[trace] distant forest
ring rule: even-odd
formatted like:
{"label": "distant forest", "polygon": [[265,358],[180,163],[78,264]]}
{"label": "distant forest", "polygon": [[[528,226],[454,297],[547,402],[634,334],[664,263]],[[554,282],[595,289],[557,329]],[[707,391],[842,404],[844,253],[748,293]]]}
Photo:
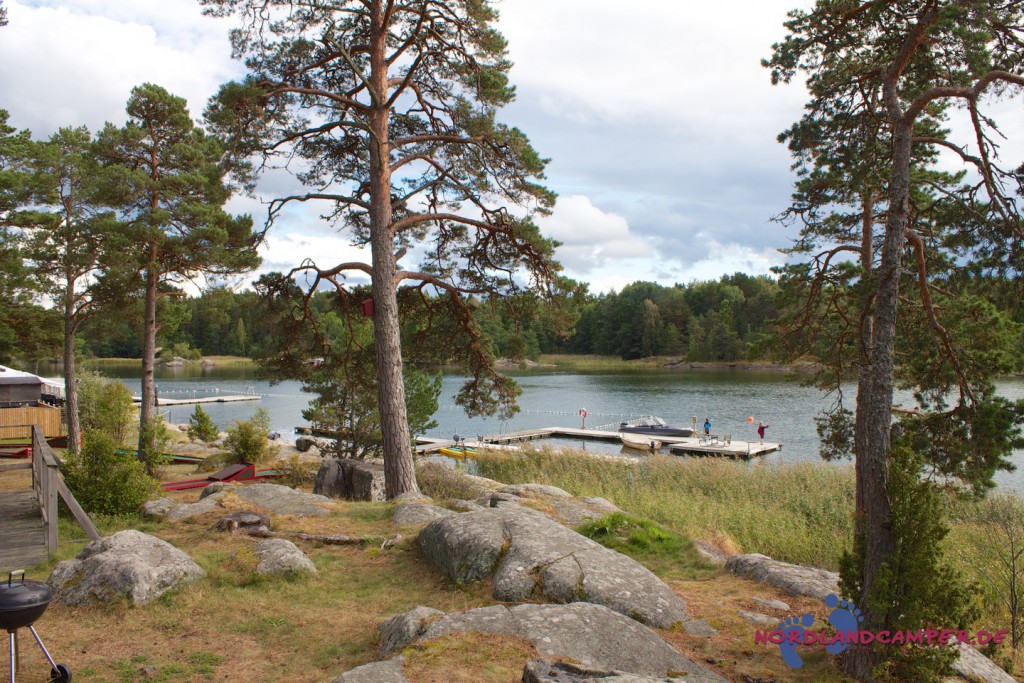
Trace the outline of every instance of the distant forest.
{"label": "distant forest", "polygon": [[[759,357],[772,320],[777,317],[778,285],[772,278],[735,274],[713,281],[665,286],[649,282],[634,282],[618,292],[585,296],[578,303],[579,320],[568,337],[558,336],[543,309],[518,326],[498,309],[482,303],[479,323],[499,357],[521,356],[534,359],[545,353],[593,354],[633,359],[658,355],[684,356],[693,361],[729,361]],[[257,357],[273,348],[272,340],[279,325],[263,311],[254,290],[238,292],[216,287],[197,297],[162,301],[160,340],[164,358],[229,355]],[[138,324],[142,312],[126,310],[114,318],[108,315],[89,320],[82,328],[80,351],[88,357],[140,357],[141,351]],[[329,310],[332,294],[317,294],[319,308]]]}
{"label": "distant forest", "polygon": [[[717,280],[665,286],[650,282],[634,282],[618,292],[582,295],[576,303],[577,320],[568,337],[556,334],[557,325],[540,308],[535,316],[518,324],[499,307],[479,302],[477,322],[491,343],[495,356],[536,359],[542,354],[592,354],[629,360],[655,356],[673,356],[696,362],[729,362],[741,360],[771,360],[778,347],[776,324],[784,308],[784,294],[775,278],[737,273]],[[168,298],[161,301],[159,342],[164,360],[177,356],[188,359],[217,355],[257,357],[275,351],[274,340],[282,328],[260,303],[259,295],[253,289],[238,292],[225,288],[212,288],[198,297]],[[137,358],[141,356],[141,301],[121,310],[110,311],[86,321],[77,342],[82,356]],[[22,345],[15,355],[26,361],[60,357],[60,339],[37,337],[35,346]],[[1024,308],[1012,306],[1009,293],[1016,288],[989,288],[987,298],[1012,316],[1018,335],[1024,328]],[[314,296],[314,308],[324,312],[332,310],[334,295],[323,291]],[[56,311],[37,309],[40,321],[53,316],[51,330],[59,326]],[[1018,371],[1024,370],[1024,335],[1015,362]]]}

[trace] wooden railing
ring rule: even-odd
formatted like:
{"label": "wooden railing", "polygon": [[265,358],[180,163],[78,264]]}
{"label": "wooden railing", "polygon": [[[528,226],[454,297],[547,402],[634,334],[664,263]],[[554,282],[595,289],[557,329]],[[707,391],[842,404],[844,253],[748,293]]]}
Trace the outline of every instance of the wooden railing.
{"label": "wooden railing", "polygon": [[58,540],[58,494],[90,540],[100,540],[100,535],[89,517],[81,507],[65,483],[60,471],[61,463],[47,442],[39,425],[32,425],[32,466],[33,486],[36,493],[45,526],[46,544],[50,553],[56,549]]}

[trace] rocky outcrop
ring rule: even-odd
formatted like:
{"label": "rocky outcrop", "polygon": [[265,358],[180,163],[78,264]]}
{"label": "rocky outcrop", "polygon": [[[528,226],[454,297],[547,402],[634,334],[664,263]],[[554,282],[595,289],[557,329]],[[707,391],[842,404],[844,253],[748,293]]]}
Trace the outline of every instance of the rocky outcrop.
{"label": "rocky outcrop", "polygon": [[331,499],[325,496],[302,492],[283,485],[266,483],[257,483],[235,488],[233,493],[243,500],[265,509],[274,514],[326,517],[330,512],[326,506],[334,503]]}
{"label": "rocky outcrop", "polygon": [[498,605],[457,613],[444,614],[422,607],[383,623],[379,628],[388,652],[397,651],[414,642],[466,631],[517,636],[529,640],[543,658],[572,660],[584,667],[649,676],[686,675],[685,681],[724,682],[724,678],[677,652],[654,631],[631,619],[602,606],[586,603],[575,603],[566,605],[525,604],[509,607]]}
{"label": "rocky outcrop", "polygon": [[162,518],[167,516],[171,509],[175,507],[175,502],[171,499],[167,497],[159,497],[161,498],[152,499],[143,503],[141,511],[144,516],[156,518]]}
{"label": "rocky outcrop", "polygon": [[542,507],[547,514],[568,527],[576,527],[589,520],[597,519],[621,510],[605,499],[593,497],[574,497],[569,493],[557,487],[530,483],[514,485],[503,485],[490,494],[475,501],[480,507],[499,507],[511,505],[533,506]]}
{"label": "rocky outcrop", "polygon": [[760,554],[747,554],[730,557],[725,564],[727,570],[734,574],[776,587],[791,595],[812,597],[823,600],[829,594],[839,594],[839,577],[837,573],[818,568],[808,567],[781,562]]}
{"label": "rocky outcrop", "polygon": [[364,501],[386,501],[384,470],[382,465],[349,459],[325,458],[321,464],[314,483],[314,493],[335,498]]}
{"label": "rocky outcrop", "polygon": [[425,524],[440,518],[450,516],[457,513],[447,509],[425,503],[405,502],[397,505],[394,510],[392,520],[395,525],[406,526]]}
{"label": "rocky outcrop", "polygon": [[311,560],[296,546],[291,542],[284,539],[268,539],[257,544],[254,549],[259,562],[256,570],[258,574],[289,574],[305,572],[315,574],[317,571]]}
{"label": "rocky outcrop", "polygon": [[678,625],[707,632],[707,625],[691,624],[684,601],[647,569],[630,558],[599,545],[536,511],[515,505],[496,509],[487,509],[448,516],[428,524],[419,535],[420,545],[427,557],[453,580],[473,581],[493,577],[493,596],[500,601],[516,602],[540,597],[557,602],[588,602],[602,605],[647,624],[662,628]]}
{"label": "rocky outcrop", "polygon": [[[975,683],[1015,683],[1015,679],[982,654],[964,642],[954,646],[959,650],[960,656],[953,665],[953,669],[962,679]],[[956,682],[960,679],[954,678],[949,680]]]}
{"label": "rocky outcrop", "polygon": [[725,680],[715,674],[712,679],[705,675],[684,674],[666,677],[654,677],[618,671],[598,670],[578,666],[565,662],[537,659],[528,662],[524,669],[522,683],[698,683]]}
{"label": "rocky outcrop", "polygon": [[234,533],[240,530],[244,532],[254,531],[268,531],[270,524],[270,517],[260,513],[248,511],[239,511],[221,518],[213,527],[216,530]]}
{"label": "rocky outcrop", "polygon": [[50,575],[49,582],[55,593],[55,601],[70,605],[79,605],[95,602],[108,602],[124,599],[137,606],[150,602],[166,592],[205,576],[205,571],[186,554],[162,540],[135,530],[126,530],[88,544],[76,558],[59,563]]}
{"label": "rocky outcrop", "polygon": [[224,491],[230,491],[239,488],[237,484],[229,482],[213,482],[204,487],[200,492],[199,499],[201,500],[217,493]]}
{"label": "rocky outcrop", "polygon": [[379,662],[375,662],[358,667],[332,679],[331,683],[409,683],[407,678],[402,673],[404,658],[400,656],[390,660]]}

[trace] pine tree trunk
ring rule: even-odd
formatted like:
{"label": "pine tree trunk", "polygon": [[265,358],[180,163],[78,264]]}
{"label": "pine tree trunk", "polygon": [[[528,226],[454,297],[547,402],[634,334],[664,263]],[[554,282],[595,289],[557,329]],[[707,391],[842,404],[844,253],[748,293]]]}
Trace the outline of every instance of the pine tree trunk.
{"label": "pine tree trunk", "polygon": [[406,412],[402,357],[395,276],[396,271],[395,242],[392,230],[391,179],[389,136],[389,109],[386,105],[388,89],[388,71],[385,56],[387,31],[382,0],[373,0],[371,7],[371,24],[370,79],[377,96],[370,115],[370,184],[371,206],[372,289],[374,302],[375,355],[384,455],[386,497],[390,499],[405,493],[418,492]]}
{"label": "pine tree trunk", "polygon": [[145,463],[145,455],[153,450],[152,438],[153,434],[149,428],[155,417],[155,400],[154,373],[156,349],[156,336],[157,296],[158,276],[154,257],[146,271],[145,311],[144,316],[142,366],[139,440],[137,457]]}
{"label": "pine tree trunk", "polygon": [[[859,542],[862,549],[862,593],[857,603],[864,615],[864,628],[885,629],[886,614],[878,614],[872,608],[878,574],[893,552],[892,513],[888,495],[888,477],[895,355],[895,342],[902,257],[909,210],[910,166],[913,126],[899,119],[893,126],[893,162],[890,182],[888,214],[877,277],[871,346],[867,351],[867,363],[858,387],[857,406],[857,484],[863,498],[863,512]],[[852,648],[844,662],[845,671],[859,681],[874,681],[872,671],[879,658],[871,648]]]}
{"label": "pine tree trunk", "polygon": [[72,298],[74,283],[73,279],[68,278],[64,304],[64,342],[63,355],[65,386],[68,446],[69,452],[79,454],[81,435],[78,404],[75,347],[75,333],[74,306]]}

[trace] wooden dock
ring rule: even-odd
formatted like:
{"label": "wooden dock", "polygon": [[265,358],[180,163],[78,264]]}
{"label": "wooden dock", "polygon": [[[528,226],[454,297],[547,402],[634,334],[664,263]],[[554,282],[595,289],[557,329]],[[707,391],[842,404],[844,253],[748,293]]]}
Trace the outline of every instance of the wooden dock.
{"label": "wooden dock", "polygon": [[[660,439],[669,453],[680,455],[723,457],[745,460],[781,449],[782,445],[778,443],[759,443],[719,437],[706,438],[702,437],[674,437],[670,439]],[[616,442],[621,442],[618,431],[610,431],[587,429],[553,427],[482,436],[476,439],[467,438],[463,443],[467,446],[486,450],[490,444],[507,449],[508,445],[548,438],[562,438]],[[456,446],[454,441],[422,437],[417,440],[416,452],[424,454],[435,452],[442,448]]]}
{"label": "wooden dock", "polygon": [[32,489],[21,491],[0,493],[0,552],[0,572],[4,575],[13,570],[29,568],[47,559],[48,555],[44,522],[36,496]]}
{"label": "wooden dock", "polygon": [[[156,402],[157,406],[171,406],[201,404],[214,403],[226,403],[248,401],[256,401],[262,398],[258,395],[227,395],[223,396],[211,396],[194,398],[178,399],[174,399],[158,398]],[[133,396],[133,402],[137,403],[141,403],[141,397]]]}

